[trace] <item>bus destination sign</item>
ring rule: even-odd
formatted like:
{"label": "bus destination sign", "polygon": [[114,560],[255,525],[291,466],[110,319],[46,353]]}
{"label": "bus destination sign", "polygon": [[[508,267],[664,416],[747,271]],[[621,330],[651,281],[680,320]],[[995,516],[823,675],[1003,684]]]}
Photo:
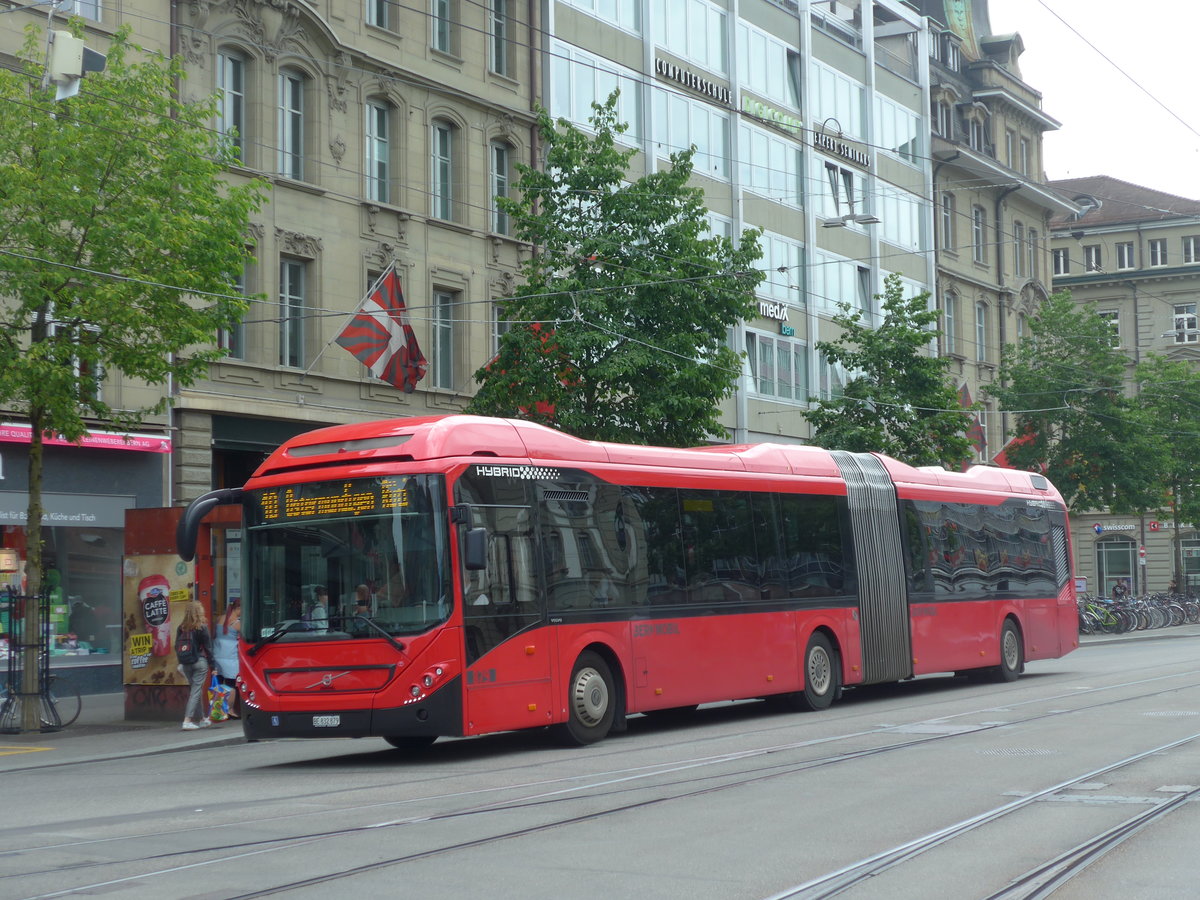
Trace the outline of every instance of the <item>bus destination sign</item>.
{"label": "bus destination sign", "polygon": [[383,478],[376,481],[348,481],[340,484],[322,485],[317,488],[302,488],[292,487],[262,492],[259,501],[262,518],[265,522],[337,516],[355,516],[389,510],[406,508],[409,504],[408,491],[395,479]]}

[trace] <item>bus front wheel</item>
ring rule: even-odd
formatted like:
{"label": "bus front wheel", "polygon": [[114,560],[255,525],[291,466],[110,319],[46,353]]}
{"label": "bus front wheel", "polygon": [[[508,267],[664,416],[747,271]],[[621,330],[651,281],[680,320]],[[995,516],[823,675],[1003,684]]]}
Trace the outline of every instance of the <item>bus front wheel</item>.
{"label": "bus front wheel", "polygon": [[573,668],[568,688],[568,717],[561,733],[567,744],[584,745],[593,743],[605,738],[611,729],[614,721],[616,692],[610,668],[603,658],[591,651],[585,651],[578,658]]}
{"label": "bus front wheel", "polygon": [[804,690],[798,697],[802,707],[812,711],[817,711],[829,708],[838,692],[839,682],[839,660],[827,637],[818,631],[810,637],[804,656]]}

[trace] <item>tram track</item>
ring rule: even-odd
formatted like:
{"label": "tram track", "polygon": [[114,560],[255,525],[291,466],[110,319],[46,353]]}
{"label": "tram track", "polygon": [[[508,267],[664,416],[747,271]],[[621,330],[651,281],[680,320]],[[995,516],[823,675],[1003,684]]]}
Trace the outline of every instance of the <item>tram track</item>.
{"label": "tram track", "polygon": [[[481,792],[524,790],[524,794],[433,814],[419,814],[360,825],[228,845],[218,844],[155,855],[85,863],[71,868],[58,867],[4,876],[0,884],[12,878],[86,871],[114,865],[160,864],[169,860],[187,860],[115,880],[102,880],[36,897],[51,897],[112,888],[119,884],[165,876],[183,869],[223,864],[254,855],[284,851],[365,832],[540,807],[580,798],[593,800],[619,797],[648,789],[668,792],[663,796],[643,797],[582,815],[555,816],[552,821],[429,848],[329,873],[236,895],[247,898],[339,881],[362,873],[589,822],[603,818],[737,788],[817,768],[836,765],[972,735],[1128,703],[1142,702],[1169,693],[1200,687],[1200,680],[1004,721],[919,737],[798,761],[775,761],[746,772],[709,772],[697,778],[685,776],[700,769],[774,757],[779,754],[887,734],[908,726],[887,726],[764,747],[577,776],[549,779]],[[1036,704],[1050,704],[1063,699],[1197,675],[1196,670],[1074,691],[1009,704],[989,706],[924,721],[943,722]],[[287,821],[310,815],[349,814],[403,804],[447,802],[466,797],[479,797],[480,790],[454,792],[269,818],[262,821]],[[0,858],[14,853],[26,854],[99,843],[138,842],[139,836],[128,835],[85,842],[70,842],[0,852]],[[230,823],[179,830],[184,833],[231,827]],[[1026,798],[998,809],[1016,809],[1033,801]],[[1063,784],[1095,777],[1096,769]],[[1125,760],[1105,767],[1104,771],[1129,763]],[[1165,744],[1141,755],[1163,752]],[[1063,789],[1058,785],[1036,796]],[[194,857],[213,853],[212,860]],[[684,776],[677,780],[661,781],[671,776]]]}
{"label": "tram track", "polygon": [[[873,878],[894,867],[910,861],[946,843],[1072,787],[1130,766],[1154,756],[1200,740],[1200,732],[1152,748],[1081,774],[869,857],[770,896],[765,900],[821,900],[836,896]],[[1131,818],[1117,827],[1105,831],[1028,873],[1000,892],[989,896],[988,900],[1019,900],[1047,895],[1042,890],[1051,890],[1152,820],[1170,812],[1197,793],[1198,789],[1179,795]]]}

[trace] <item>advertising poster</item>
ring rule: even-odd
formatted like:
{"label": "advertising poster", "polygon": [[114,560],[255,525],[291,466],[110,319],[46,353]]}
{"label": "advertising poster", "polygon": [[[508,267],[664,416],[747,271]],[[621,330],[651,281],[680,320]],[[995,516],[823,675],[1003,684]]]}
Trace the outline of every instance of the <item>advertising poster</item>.
{"label": "advertising poster", "polygon": [[184,604],[190,599],[194,577],[192,564],[183,562],[176,554],[131,556],[125,558],[123,575],[124,683],[148,685],[183,685],[187,682],[178,671],[174,650],[175,633],[183,614]]}

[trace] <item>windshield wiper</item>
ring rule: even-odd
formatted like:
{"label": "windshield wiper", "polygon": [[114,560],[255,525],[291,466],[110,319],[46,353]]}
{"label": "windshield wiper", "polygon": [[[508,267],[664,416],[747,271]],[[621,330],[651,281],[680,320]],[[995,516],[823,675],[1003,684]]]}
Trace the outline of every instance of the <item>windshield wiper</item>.
{"label": "windshield wiper", "polygon": [[371,618],[356,614],[352,618],[356,621],[360,621],[365,622],[368,626],[376,631],[383,637],[399,652],[404,652],[405,648],[404,644],[398,641],[388,632],[380,626]]}
{"label": "windshield wiper", "polygon": [[[254,656],[266,645],[277,640],[296,626],[304,624],[295,620],[287,620],[279,625],[270,633],[256,641],[247,651],[247,656]],[[360,615],[353,615],[352,620],[363,622],[385,639],[399,652],[404,653],[405,645],[397,640],[388,632],[379,625],[373,619]]]}
{"label": "windshield wiper", "polygon": [[264,646],[275,641],[292,629],[292,626],[299,623],[295,620],[287,620],[277,625],[272,632],[267,635],[262,637],[251,646],[247,652],[247,655],[252,656],[256,655]]}

